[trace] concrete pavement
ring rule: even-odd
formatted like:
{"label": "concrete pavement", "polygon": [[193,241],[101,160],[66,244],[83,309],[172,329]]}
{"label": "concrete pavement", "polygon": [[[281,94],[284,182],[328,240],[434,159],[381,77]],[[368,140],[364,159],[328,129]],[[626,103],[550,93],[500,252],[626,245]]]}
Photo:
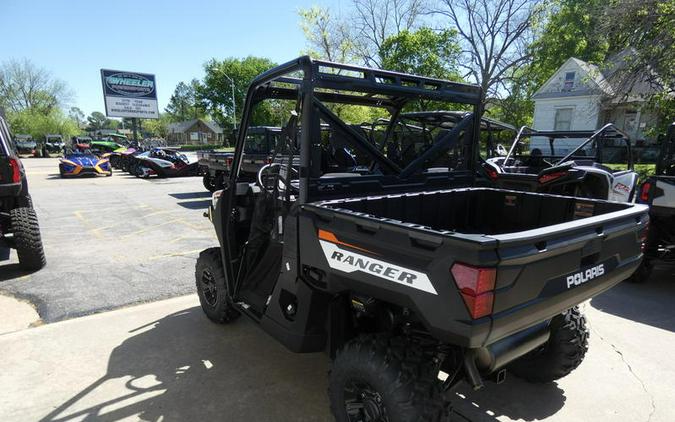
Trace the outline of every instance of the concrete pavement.
{"label": "concrete pavement", "polygon": [[194,292],[194,266],[198,252],[217,243],[211,224],[202,215],[210,200],[210,193],[205,190],[200,177],[142,180],[117,170],[113,177],[61,179],[58,174],[58,158],[41,159],[27,158],[22,160],[27,171],[30,191],[37,211],[48,264],[46,268],[34,273],[21,272],[14,250],[10,261],[0,262],[0,290],[32,302],[45,322],[52,322],[137,303],[153,301]]}
{"label": "concrete pavement", "polygon": [[40,319],[34,307],[29,303],[12,297],[0,295],[0,309],[3,309],[0,313],[0,334],[3,334],[28,328],[39,323]]}
{"label": "concrete pavement", "polygon": [[[328,359],[324,354],[292,354],[243,317],[231,325],[218,326],[208,321],[202,314],[196,297],[191,295],[56,323],[0,336],[0,421],[146,420],[151,421],[218,420],[235,421],[331,421],[326,394]],[[488,384],[484,390],[474,393],[463,387],[451,395],[456,409],[454,421],[638,421],[663,422],[675,420],[675,384],[675,361],[669,358],[670,351],[675,349],[675,319],[672,312],[653,325],[627,319],[620,309],[642,307],[645,318],[655,317],[660,305],[649,307],[649,303],[673,304],[675,286],[664,283],[654,283],[641,286],[623,284],[611,291],[608,300],[617,304],[609,313],[598,308],[606,307],[604,295],[584,305],[591,326],[590,351],[581,367],[555,385],[531,385],[511,376],[501,385]]]}

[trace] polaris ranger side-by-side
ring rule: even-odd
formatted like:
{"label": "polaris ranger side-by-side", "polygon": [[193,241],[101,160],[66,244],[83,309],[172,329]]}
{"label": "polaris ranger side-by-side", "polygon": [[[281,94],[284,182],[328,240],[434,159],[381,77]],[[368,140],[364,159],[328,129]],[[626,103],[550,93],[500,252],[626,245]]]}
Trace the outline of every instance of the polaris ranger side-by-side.
{"label": "polaris ranger side-by-side", "polygon": [[[196,266],[196,285],[202,308],[211,321],[227,323],[244,314],[293,352],[326,352],[334,359],[329,377],[329,394],[332,411],[338,421],[440,421],[449,412],[441,394],[463,380],[478,389],[487,378],[502,380],[507,369],[532,382],[548,382],[567,375],[581,363],[587,350],[588,332],[578,304],[616,285],[634,271],[641,261],[641,239],[648,222],[648,206],[489,188],[478,159],[480,87],[404,74],[300,58],[262,73],[249,86],[231,171],[223,189],[215,192],[208,212],[221,246],[202,251]],[[392,133],[405,106],[446,103],[449,109],[473,108],[450,129],[436,128],[429,135],[433,141],[408,161],[394,162],[361,132],[338,116],[351,106],[376,108],[390,120],[387,133]],[[255,108],[265,101],[291,102],[292,106],[271,163],[261,168],[254,183],[240,175],[247,131]]]}
{"label": "polaris ranger side-by-side", "polygon": [[28,190],[27,178],[22,164],[4,119],[0,115],[0,261],[9,258],[9,248],[16,249],[20,267],[25,270],[32,271],[38,270],[46,264],[37,217]]}

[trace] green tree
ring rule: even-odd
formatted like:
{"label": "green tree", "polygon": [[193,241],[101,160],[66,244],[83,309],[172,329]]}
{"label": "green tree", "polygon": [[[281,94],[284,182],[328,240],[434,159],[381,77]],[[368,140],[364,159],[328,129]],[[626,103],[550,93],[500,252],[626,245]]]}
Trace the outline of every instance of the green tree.
{"label": "green tree", "polygon": [[53,77],[49,71],[35,65],[28,58],[21,61],[11,59],[0,66],[0,106],[14,113],[24,110],[30,109],[47,113],[56,108],[63,106],[72,99],[72,93],[64,82]]}
{"label": "green tree", "polygon": [[354,61],[355,57],[355,46],[350,37],[348,27],[343,19],[334,15],[328,7],[314,6],[308,9],[300,9],[298,13],[300,18],[300,25],[309,46],[307,53],[313,57],[324,59],[335,62],[346,63]]}
{"label": "green tree", "polygon": [[156,137],[166,138],[168,131],[168,125],[173,122],[171,116],[167,113],[160,113],[159,119],[145,119],[143,124],[145,132],[149,133],[151,136]]}
{"label": "green tree", "polygon": [[201,107],[198,101],[197,94],[200,84],[197,79],[193,79],[190,83],[180,82],[176,87],[165,110],[169,118],[173,121],[185,121],[204,117],[204,111]]}
{"label": "green tree", "polygon": [[79,134],[80,130],[72,119],[67,116],[58,108],[54,108],[48,112],[42,110],[30,109],[25,109],[18,112],[11,112],[8,116],[9,125],[14,133],[29,134],[35,139],[41,139],[47,134],[62,134],[66,140],[73,136]]}
{"label": "green tree", "polygon": [[462,56],[458,63],[464,78],[481,86],[483,97],[483,105],[493,98],[500,98],[510,83],[513,75],[518,69],[529,62],[531,58],[527,46],[532,34],[533,26],[541,16],[543,7],[541,2],[534,0],[441,0],[434,11],[437,16],[447,19],[449,26],[457,30],[462,50]]}
{"label": "green tree", "polygon": [[[277,64],[266,58],[250,56],[243,59],[235,58],[228,58],[221,61],[212,59],[204,65],[205,75],[203,81],[196,90],[196,97],[201,106],[208,112],[217,123],[226,128],[232,128],[234,120],[235,107],[238,119],[240,118],[248,87],[252,80],[261,73],[273,67]],[[253,113],[253,124],[273,124],[281,121],[280,113],[283,107],[270,102],[266,102],[256,107]],[[234,99],[236,107],[232,105],[232,87],[229,79],[233,80],[234,90]]]}
{"label": "green tree", "polygon": [[435,31],[428,27],[424,27],[414,31],[405,30],[388,38],[383,42],[379,52],[380,61],[384,69],[444,79],[461,80],[458,70],[458,61],[461,51],[457,37],[457,31],[453,29]]}
{"label": "green tree", "polygon": [[97,111],[93,111],[87,118],[88,125],[87,129],[92,131],[104,129],[116,129],[120,123],[117,120],[109,119],[102,113]]}
{"label": "green tree", "polygon": [[529,46],[533,59],[528,71],[530,81],[535,91],[540,86],[566,61],[572,56],[584,61],[600,65],[605,61],[610,50],[611,44],[606,33],[597,30],[603,20],[602,11],[606,0],[554,0],[545,17],[536,23],[535,34],[535,39]]}
{"label": "green tree", "polygon": [[597,32],[608,37],[614,45],[626,49],[630,53],[623,56],[623,65],[609,77],[613,86],[624,88],[616,95],[621,99],[626,98],[635,87],[637,92],[644,92],[647,85],[650,89],[646,97],[646,108],[657,113],[659,126],[651,129],[652,135],[664,132],[668,124],[675,120],[675,46],[675,0],[615,0],[603,6],[603,23],[597,28]]}
{"label": "green tree", "polygon": [[74,120],[78,128],[79,128],[81,124],[85,121],[85,115],[83,111],[79,108],[74,106],[69,109],[68,116],[73,120]]}

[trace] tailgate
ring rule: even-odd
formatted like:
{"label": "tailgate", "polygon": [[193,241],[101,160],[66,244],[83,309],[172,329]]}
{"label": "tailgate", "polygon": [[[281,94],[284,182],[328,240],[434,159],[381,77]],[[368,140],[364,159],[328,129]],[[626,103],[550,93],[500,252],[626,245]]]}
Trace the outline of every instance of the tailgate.
{"label": "tailgate", "polygon": [[[633,205],[623,210],[517,233],[490,236],[498,241],[498,253],[500,261],[498,268],[493,313],[493,323],[487,344],[546,320],[606,290],[629,277],[639,264],[642,257],[640,237],[648,224],[648,207],[641,205]],[[588,201],[587,206],[593,206],[594,201]]]}

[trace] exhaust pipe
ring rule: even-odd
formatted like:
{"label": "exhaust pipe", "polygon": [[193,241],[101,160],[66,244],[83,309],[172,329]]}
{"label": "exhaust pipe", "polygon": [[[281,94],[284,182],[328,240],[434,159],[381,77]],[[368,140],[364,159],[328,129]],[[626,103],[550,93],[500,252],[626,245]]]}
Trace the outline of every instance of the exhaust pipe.
{"label": "exhaust pipe", "polygon": [[497,370],[503,368],[508,364],[542,345],[548,341],[550,336],[550,331],[548,327],[548,322],[544,322],[503,339],[486,347],[474,349],[475,365],[479,368],[481,373],[488,374],[492,373]]}

